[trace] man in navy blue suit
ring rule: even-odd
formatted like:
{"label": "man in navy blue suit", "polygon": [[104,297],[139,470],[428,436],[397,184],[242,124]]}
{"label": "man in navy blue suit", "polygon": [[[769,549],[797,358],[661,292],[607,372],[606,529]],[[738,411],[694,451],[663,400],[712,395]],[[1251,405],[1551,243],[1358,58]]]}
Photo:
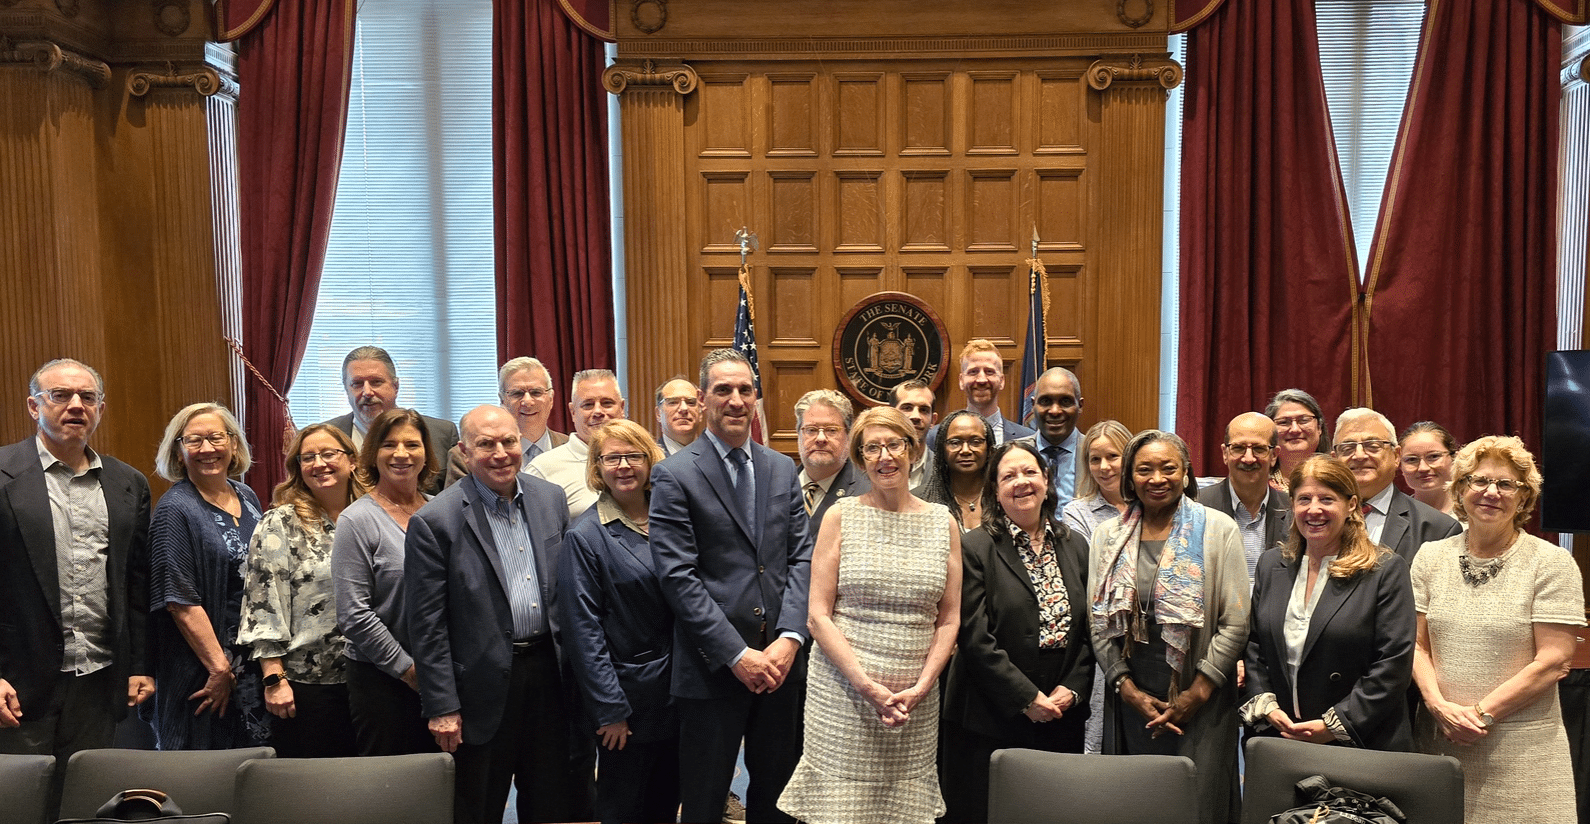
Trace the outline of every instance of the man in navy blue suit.
{"label": "man in navy blue suit", "polygon": [[521,473],[521,435],[514,417],[499,406],[481,406],[464,415],[462,447],[468,474],[431,500],[411,519],[405,544],[405,608],[423,713],[440,748],[456,757],[455,820],[461,824],[501,822],[510,782],[517,783],[519,822],[559,822],[588,819],[584,795],[588,777],[576,778],[571,769],[570,723],[557,650],[556,574],[568,517],[565,493],[559,486]]}
{"label": "man in navy blue suit", "polygon": [[791,821],[775,805],[801,753],[801,710],[804,697],[807,600],[812,542],[795,466],[787,457],[749,440],[757,393],[748,360],[734,349],[718,349],[701,361],[699,392],[706,423],[704,435],[653,469],[649,527],[657,574],[665,597],[676,615],[672,687],[681,720],[681,821],[720,822],[742,736],[749,779],[747,821]]}

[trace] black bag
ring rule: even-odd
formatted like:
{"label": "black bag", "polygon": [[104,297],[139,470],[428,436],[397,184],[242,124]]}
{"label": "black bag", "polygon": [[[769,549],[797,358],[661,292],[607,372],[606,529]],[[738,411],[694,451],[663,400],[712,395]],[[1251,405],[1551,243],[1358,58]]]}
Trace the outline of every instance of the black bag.
{"label": "black bag", "polygon": [[1301,780],[1295,785],[1299,795],[1311,799],[1313,803],[1291,809],[1270,817],[1270,824],[1401,824],[1407,818],[1394,803],[1385,797],[1376,798],[1347,788],[1332,786],[1323,776],[1315,775]]}
{"label": "black bag", "polygon": [[186,815],[166,793],[151,789],[132,789],[119,792],[97,810],[96,817],[85,819],[62,819],[56,824],[124,824],[128,822],[156,821],[165,822],[183,822],[187,824],[230,824],[230,816],[225,813],[217,813]]}

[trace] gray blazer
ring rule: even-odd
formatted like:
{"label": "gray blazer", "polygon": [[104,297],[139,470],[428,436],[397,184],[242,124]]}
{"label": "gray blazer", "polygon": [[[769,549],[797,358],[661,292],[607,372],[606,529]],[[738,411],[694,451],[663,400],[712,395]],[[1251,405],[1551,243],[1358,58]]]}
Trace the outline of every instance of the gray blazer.
{"label": "gray blazer", "polygon": [[[488,742],[498,729],[508,695],[508,674],[512,666],[513,619],[505,585],[503,565],[494,546],[487,513],[472,484],[454,484],[430,501],[411,518],[405,544],[405,623],[417,674],[423,716],[430,718],[454,712],[462,713],[464,743],[475,744]],[[543,607],[556,644],[559,639],[556,587],[563,536],[569,524],[564,490],[553,484],[521,473],[518,477],[534,551]]]}
{"label": "gray blazer", "polygon": [[1387,507],[1387,513],[1381,536],[1380,545],[1389,547],[1411,564],[1416,553],[1423,544],[1460,534],[1462,528],[1455,519],[1415,499],[1394,486],[1393,493]]}

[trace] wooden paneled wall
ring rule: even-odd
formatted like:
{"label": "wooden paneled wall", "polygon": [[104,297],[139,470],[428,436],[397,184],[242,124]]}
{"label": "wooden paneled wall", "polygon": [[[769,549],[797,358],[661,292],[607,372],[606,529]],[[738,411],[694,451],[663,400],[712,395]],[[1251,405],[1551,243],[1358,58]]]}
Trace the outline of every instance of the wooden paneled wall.
{"label": "wooden paneled wall", "polygon": [[631,397],[648,397],[659,381],[677,372],[692,374],[701,353],[732,340],[742,226],[759,235],[761,249],[750,257],[764,391],[776,449],[795,452],[793,402],[808,389],[838,386],[831,362],[834,330],[850,307],[876,291],[904,291],[925,300],[949,331],[948,372],[938,394],[940,411],[962,406],[953,357],[967,339],[983,337],[997,344],[1009,367],[1003,407],[1014,417],[1027,315],[1030,242],[1036,228],[1051,293],[1046,360],[1075,369],[1084,384],[1087,418],[1117,417],[1136,429],[1157,421],[1164,104],[1181,71],[1168,59],[1162,14],[1135,30],[1116,14],[1116,2],[1062,4],[1034,15],[1033,4],[932,2],[748,4],[711,0],[618,1],[619,59],[605,80],[620,97],[623,136]]}
{"label": "wooden paneled wall", "polygon": [[232,357],[222,338],[223,328],[236,329],[236,235],[232,121],[237,89],[230,79],[229,52],[208,45],[210,4],[200,0],[130,4],[110,0],[61,3],[20,0],[0,4],[0,286],[0,399],[0,443],[19,440],[35,431],[24,405],[28,378],[41,363],[56,357],[74,357],[98,368],[106,381],[107,409],[93,445],[152,474],[154,450],[169,416],[186,403],[213,399],[237,408]]}

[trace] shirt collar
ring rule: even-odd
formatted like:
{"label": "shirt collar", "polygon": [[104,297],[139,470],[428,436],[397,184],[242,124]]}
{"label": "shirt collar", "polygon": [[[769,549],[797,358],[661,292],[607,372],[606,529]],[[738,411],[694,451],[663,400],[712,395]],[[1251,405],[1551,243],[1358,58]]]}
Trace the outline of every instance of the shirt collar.
{"label": "shirt collar", "polygon": [[[1240,511],[1246,514],[1248,509],[1243,503],[1231,479],[1228,477],[1225,481],[1231,500],[1234,512]],[[1266,517],[1268,512],[1268,487],[1266,487],[1266,494],[1261,500],[1258,515],[1251,517],[1250,523],[1262,522]]]}
{"label": "shirt collar", "polygon": [[516,485],[515,493],[511,498],[505,499],[494,490],[488,487],[472,474],[467,475],[468,482],[473,484],[473,490],[476,494],[487,506],[500,510],[506,506],[518,504],[523,494],[523,490]]}
{"label": "shirt collar", "polygon": [[1074,426],[1071,433],[1062,441],[1058,444],[1054,444],[1048,441],[1044,436],[1041,430],[1036,434],[1036,445],[1041,453],[1053,446],[1058,446],[1068,454],[1075,454],[1077,443],[1079,439],[1079,432]]}
{"label": "shirt collar", "polygon": [[[727,460],[729,454],[735,447],[731,447],[708,429],[703,431],[703,436],[708,438],[721,460]],[[744,450],[748,458],[751,456],[750,442],[749,440],[740,448]]]}
{"label": "shirt collar", "polygon": [[[48,471],[57,463],[67,466],[49,451],[42,434],[38,434],[35,439],[42,470]],[[101,469],[103,465],[101,457],[90,447],[84,445],[85,453],[89,461],[86,471]]]}
{"label": "shirt collar", "polygon": [[632,519],[627,516],[617,504],[610,492],[603,492],[596,503],[597,516],[601,524],[608,525],[615,521],[620,521],[629,529],[641,535],[647,535],[646,531],[642,529]]}
{"label": "shirt collar", "polygon": [[1369,504],[1374,512],[1380,514],[1386,514],[1388,510],[1388,504],[1395,491],[1395,484],[1392,483],[1375,496],[1364,501]]}

